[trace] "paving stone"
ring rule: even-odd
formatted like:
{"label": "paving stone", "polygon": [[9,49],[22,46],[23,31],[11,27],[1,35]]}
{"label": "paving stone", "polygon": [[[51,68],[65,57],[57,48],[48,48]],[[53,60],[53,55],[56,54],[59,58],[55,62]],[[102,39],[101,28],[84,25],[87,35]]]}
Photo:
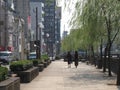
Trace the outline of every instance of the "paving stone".
{"label": "paving stone", "polygon": [[68,68],[67,63],[62,60],[53,61],[47,68],[42,71],[44,72],[39,72],[39,74],[32,82],[25,84],[21,84],[21,90],[120,90],[120,87],[119,87],[115,85],[116,81],[116,75],[113,75],[113,77],[108,77],[105,72],[104,74],[102,71],[103,70],[96,69],[94,66],[90,65],[86,65],[85,63],[81,63],[80,61],[78,68],[75,68],[74,63],[72,64],[71,68]]}

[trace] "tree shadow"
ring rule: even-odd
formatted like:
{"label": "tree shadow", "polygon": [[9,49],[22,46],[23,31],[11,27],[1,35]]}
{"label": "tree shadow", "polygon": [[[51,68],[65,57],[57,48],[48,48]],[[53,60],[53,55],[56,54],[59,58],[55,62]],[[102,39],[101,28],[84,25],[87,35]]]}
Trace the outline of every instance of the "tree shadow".
{"label": "tree shadow", "polygon": [[70,80],[77,82],[83,82],[87,84],[92,84],[90,83],[95,84],[107,84],[105,85],[110,84],[115,84],[115,81],[116,77],[115,76],[109,77],[104,75],[104,73],[98,73],[95,71],[90,72],[92,71],[87,71],[89,72],[81,73],[77,73],[73,76],[69,77]]}

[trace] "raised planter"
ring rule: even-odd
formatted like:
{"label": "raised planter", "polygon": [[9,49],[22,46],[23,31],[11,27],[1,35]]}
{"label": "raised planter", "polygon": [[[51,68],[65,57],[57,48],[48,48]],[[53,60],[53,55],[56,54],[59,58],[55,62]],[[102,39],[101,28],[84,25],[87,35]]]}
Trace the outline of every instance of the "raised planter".
{"label": "raised planter", "polygon": [[51,60],[49,60],[47,61],[48,65],[51,63]]}
{"label": "raised planter", "polygon": [[45,69],[48,65],[47,62],[43,62],[44,66]]}
{"label": "raised planter", "polygon": [[20,76],[20,82],[23,83],[27,83],[33,80],[39,73],[39,68],[38,67],[35,67],[31,68],[25,71],[13,72],[16,73],[19,78]]}
{"label": "raised planter", "polygon": [[5,80],[1,82],[0,83],[0,90],[20,90],[20,78],[18,77],[10,77],[10,78]]}
{"label": "raised planter", "polygon": [[16,71],[24,71],[29,69],[32,68],[33,64],[32,61],[24,60],[20,60],[16,62],[12,62],[10,65],[10,67],[11,71],[15,72]]}
{"label": "raised planter", "polygon": [[39,71],[43,71],[44,67],[44,64],[38,64],[38,66],[37,66],[39,69]]}

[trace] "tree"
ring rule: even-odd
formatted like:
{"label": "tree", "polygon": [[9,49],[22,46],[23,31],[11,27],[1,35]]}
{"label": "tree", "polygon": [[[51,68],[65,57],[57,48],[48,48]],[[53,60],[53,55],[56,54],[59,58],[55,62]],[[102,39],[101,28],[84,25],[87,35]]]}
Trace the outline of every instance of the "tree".
{"label": "tree", "polygon": [[[98,45],[97,43],[101,44],[100,43],[101,39],[105,39],[104,44],[106,45],[104,53],[104,72],[106,69],[106,56],[108,56],[108,61],[107,59],[108,64],[109,76],[111,76],[111,72],[110,63],[111,63],[110,58],[110,52],[112,45],[116,38],[119,33],[119,29],[120,25],[119,26],[120,19],[119,21],[120,16],[119,13],[120,3],[119,5],[118,0],[86,0],[88,1],[83,1],[82,5],[79,0],[77,4],[76,5],[76,9],[75,14],[70,24],[71,26],[72,24],[73,28],[77,28],[77,29],[82,27],[83,31],[84,29],[84,34],[81,36],[85,38],[84,39],[84,43],[88,45],[90,47],[88,48],[95,46],[93,47],[97,47]],[[88,50],[91,50],[94,55],[94,53],[92,48]],[[82,7],[82,11],[80,10]],[[82,39],[83,39],[83,38],[79,38]],[[88,37],[85,37],[86,36]]]}

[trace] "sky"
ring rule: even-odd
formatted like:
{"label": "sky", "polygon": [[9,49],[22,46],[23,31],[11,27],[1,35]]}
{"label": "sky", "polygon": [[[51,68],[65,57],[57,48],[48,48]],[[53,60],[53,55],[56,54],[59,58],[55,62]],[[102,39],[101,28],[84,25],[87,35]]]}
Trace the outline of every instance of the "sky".
{"label": "sky", "polygon": [[[61,37],[63,32],[64,31],[68,31],[69,34],[70,30],[69,22],[71,19],[73,13],[75,9],[75,3],[79,0],[57,0],[61,2],[59,2],[59,6],[63,7],[62,8],[62,12],[61,23]],[[66,4],[65,5],[65,3],[66,3]],[[65,8],[65,6],[66,6],[66,7]]]}

